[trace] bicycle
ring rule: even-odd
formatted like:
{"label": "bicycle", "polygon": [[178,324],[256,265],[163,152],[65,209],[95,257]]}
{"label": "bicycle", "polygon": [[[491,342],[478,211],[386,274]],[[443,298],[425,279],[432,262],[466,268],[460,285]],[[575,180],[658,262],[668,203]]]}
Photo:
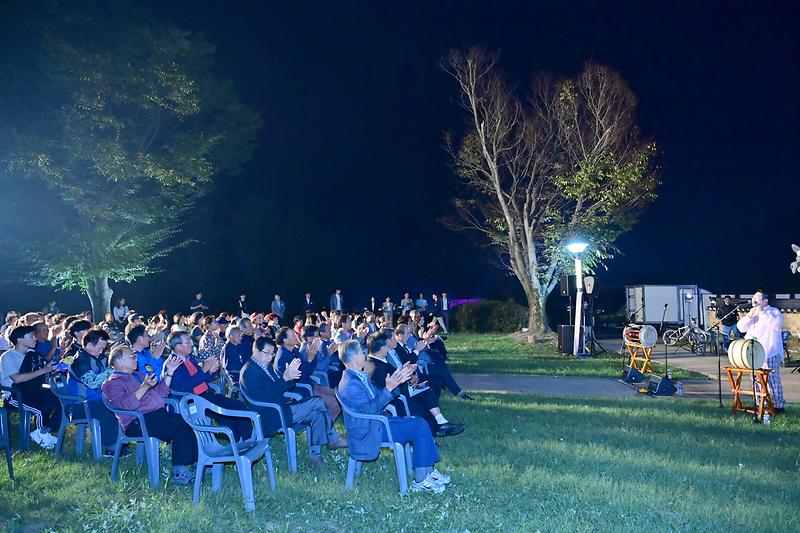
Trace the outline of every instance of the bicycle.
{"label": "bicycle", "polygon": [[698,355],[705,355],[705,349],[706,345],[710,340],[709,334],[697,325],[696,319],[692,318],[690,325],[682,326],[676,329],[670,329],[663,332],[663,342],[668,346],[676,346],[680,344],[686,343],[691,351]]}

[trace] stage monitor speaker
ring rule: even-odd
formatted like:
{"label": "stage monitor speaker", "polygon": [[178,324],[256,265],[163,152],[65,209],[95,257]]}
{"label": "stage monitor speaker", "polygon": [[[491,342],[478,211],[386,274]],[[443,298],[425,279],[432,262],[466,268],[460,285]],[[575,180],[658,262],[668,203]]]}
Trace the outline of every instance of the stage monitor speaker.
{"label": "stage monitor speaker", "polygon": [[571,354],[573,349],[574,337],[574,326],[570,325],[559,325],[558,332],[558,347],[559,353],[566,354]]}
{"label": "stage monitor speaker", "polygon": [[627,374],[623,377],[623,381],[630,384],[637,383],[645,381],[646,377],[639,371],[633,367],[626,366]]}
{"label": "stage monitor speaker", "polygon": [[562,275],[560,279],[560,295],[563,297],[568,297],[574,287],[574,276]]}
{"label": "stage monitor speaker", "polygon": [[677,390],[676,386],[669,380],[655,375],[651,375],[647,391],[655,396],[671,396],[675,394]]}

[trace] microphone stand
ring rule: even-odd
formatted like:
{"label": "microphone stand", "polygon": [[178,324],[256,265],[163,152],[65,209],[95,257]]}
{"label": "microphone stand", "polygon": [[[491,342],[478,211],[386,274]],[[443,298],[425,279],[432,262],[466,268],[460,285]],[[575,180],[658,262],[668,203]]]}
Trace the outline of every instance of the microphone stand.
{"label": "microphone stand", "polygon": [[[665,320],[665,316],[668,308],[668,303],[665,303],[659,330],[659,336],[662,336],[663,341],[663,332]],[[666,342],[664,341],[665,365],[665,372],[664,376],[665,378],[669,375],[668,362],[668,350]]]}
{"label": "microphone stand", "polygon": [[722,323],[726,318],[740,310],[740,306],[736,305],[733,310],[732,310],[714,323],[708,330],[709,331],[716,329],[715,342],[715,351],[718,358],[718,395],[719,407],[723,407],[722,398],[721,373],[721,355],[722,353],[719,348],[720,331],[720,327]]}

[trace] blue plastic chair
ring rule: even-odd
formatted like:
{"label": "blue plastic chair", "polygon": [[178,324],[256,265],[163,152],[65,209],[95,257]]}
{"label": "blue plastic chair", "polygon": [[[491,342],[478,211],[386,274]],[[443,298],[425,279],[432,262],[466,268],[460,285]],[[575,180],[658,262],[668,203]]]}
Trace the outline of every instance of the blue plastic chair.
{"label": "blue plastic chair", "polygon": [[141,464],[142,460],[146,458],[150,484],[153,489],[158,489],[160,482],[160,461],[159,450],[161,441],[149,435],[143,415],[137,411],[120,409],[113,406],[103,396],[103,404],[116,415],[130,415],[139,421],[142,437],[131,437],[125,434],[122,427],[118,422],[118,431],[114,449],[111,476],[112,481],[117,481],[121,451],[123,445],[132,442],[142,445],[143,451],[137,445],[137,463]]}
{"label": "blue plastic chair", "polygon": [[13,465],[10,442],[10,429],[7,411],[4,407],[0,407],[0,445],[4,450],[10,479],[13,481],[14,479]]}
{"label": "blue plastic chair", "polygon": [[[296,434],[306,428],[309,450],[311,447],[311,436],[306,424],[297,424],[288,427],[285,419],[281,406],[275,403],[261,402],[256,401],[251,398],[241,389],[240,393],[242,397],[249,406],[258,407],[263,407],[275,409],[279,415],[281,423],[281,428],[277,431],[284,434],[289,468],[291,472],[296,472],[298,467],[297,463]],[[295,395],[297,400],[301,399],[299,395]],[[271,436],[267,438],[271,441]]]}
{"label": "blue plastic chair", "polygon": [[[218,491],[222,488],[224,463],[235,462],[245,503],[245,509],[250,512],[255,510],[255,504],[252,474],[252,464],[264,456],[271,487],[275,491],[274,471],[269,441],[263,437],[259,414],[249,411],[225,409],[197,395],[189,394],[181,399],[179,408],[181,416],[193,429],[197,439],[198,457],[193,499],[194,505],[199,502],[201,485],[206,466],[212,466],[212,491]],[[234,417],[249,418],[253,425],[253,436],[249,439],[237,442],[231,429],[225,426],[214,426],[207,415],[208,411],[221,415]],[[225,435],[230,443],[220,443],[217,439],[217,435]]]}
{"label": "blue plastic chair", "polygon": [[25,407],[23,398],[22,391],[16,387],[12,385],[12,387],[0,386],[0,394],[4,391],[12,394],[19,407],[12,404],[7,400],[5,402],[5,408],[18,412],[19,416],[20,448],[21,451],[28,451],[30,447],[31,417],[35,414]]}
{"label": "blue plastic chair", "polygon": [[[56,373],[49,381],[50,390],[58,398],[62,408],[61,425],[57,437],[55,452],[56,459],[62,456],[63,443],[66,429],[69,424],[76,426],[76,438],[75,447],[76,455],[83,454],[87,426],[89,430],[93,459],[98,462],[102,457],[101,431],[100,420],[91,417],[91,412],[85,395],[72,395],[68,393],[66,377]],[[78,417],[75,413],[74,407],[80,404],[83,408],[84,417]]]}
{"label": "blue plastic chair", "polygon": [[[400,491],[401,495],[406,495],[408,491],[408,481],[407,477],[410,472],[412,462],[410,450],[410,446],[406,443],[395,441],[392,435],[391,429],[386,416],[380,415],[371,415],[358,413],[350,409],[340,396],[338,390],[335,390],[336,396],[343,409],[345,425],[348,431],[348,442],[350,438],[350,431],[347,427],[348,418],[373,420],[381,422],[386,430],[387,440],[381,443],[381,448],[385,448],[389,449],[393,452]],[[356,472],[360,471],[363,461],[357,460],[350,456],[349,458],[345,489],[349,491],[352,487]]]}

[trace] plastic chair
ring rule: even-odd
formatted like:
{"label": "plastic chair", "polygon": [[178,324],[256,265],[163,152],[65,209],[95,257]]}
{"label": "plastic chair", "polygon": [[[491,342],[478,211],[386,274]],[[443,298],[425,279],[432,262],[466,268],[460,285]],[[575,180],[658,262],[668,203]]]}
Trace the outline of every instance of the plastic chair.
{"label": "plastic chair", "polygon": [[13,465],[10,442],[10,429],[7,411],[4,407],[0,407],[0,445],[4,450],[10,479],[13,481],[14,479]]}
{"label": "plastic chair", "polygon": [[[272,490],[275,490],[274,471],[269,441],[263,437],[259,414],[249,411],[233,410],[220,407],[197,395],[191,394],[181,398],[179,411],[182,417],[194,429],[198,446],[198,459],[193,498],[193,504],[199,503],[202,480],[206,466],[212,466],[212,491],[219,491],[222,487],[224,463],[235,462],[247,511],[255,511],[255,503],[252,476],[252,463],[264,456]],[[252,421],[254,436],[247,440],[236,442],[231,429],[225,426],[213,426],[207,414],[208,410],[220,415],[247,418]],[[216,439],[219,434],[226,436],[230,443],[224,445]]]}
{"label": "plastic chair", "polygon": [[[296,424],[293,426],[287,426],[283,411],[280,405],[273,403],[255,401],[251,398],[242,389],[240,393],[242,397],[249,406],[271,408],[276,410],[280,416],[281,428],[277,431],[284,434],[289,468],[291,472],[296,472],[298,467],[297,462],[296,435],[305,428],[307,433],[309,450],[311,446],[311,436],[306,424]],[[294,398],[300,400],[299,395],[293,394]]]}
{"label": "plastic chair", "polygon": [[311,378],[319,384],[328,387],[330,387],[329,379],[327,373],[323,371],[313,371]]}
{"label": "plastic chair", "polygon": [[161,442],[159,439],[149,436],[143,414],[136,411],[120,409],[113,406],[103,397],[103,404],[112,412],[116,415],[128,415],[134,417],[139,423],[142,435],[139,437],[131,437],[126,435],[121,425],[118,422],[118,431],[114,449],[114,456],[112,462],[112,466],[111,477],[112,481],[117,481],[121,451],[123,445],[130,442],[141,444],[144,450],[144,457],[142,457],[142,453],[137,445],[137,462],[141,463],[142,459],[146,459],[148,468],[149,480],[150,484],[153,489],[158,489],[160,482],[160,461],[159,450]]}
{"label": "plastic chair", "polygon": [[15,401],[19,407],[11,403],[7,400],[5,402],[5,408],[18,412],[19,416],[20,448],[21,451],[28,451],[30,447],[31,418],[35,414],[25,406],[22,393],[20,389],[12,385],[12,387],[0,386],[0,394],[4,391],[11,393]]}
{"label": "plastic chair", "polygon": [[220,375],[221,387],[224,392],[224,395],[230,398],[238,397],[240,392],[240,387],[238,381],[238,376],[235,380],[223,365],[220,368]]}
{"label": "plastic chair", "polygon": [[[400,491],[401,495],[406,495],[408,491],[408,481],[407,476],[410,470],[412,463],[410,451],[410,446],[406,443],[399,442],[394,440],[387,417],[382,415],[371,415],[358,413],[350,409],[340,396],[338,390],[335,390],[336,397],[341,405],[345,415],[345,424],[347,427],[347,417],[351,418],[373,420],[380,422],[386,430],[387,440],[381,443],[381,448],[388,448],[393,452]],[[363,462],[355,459],[350,456],[349,458],[345,489],[349,491],[352,487],[356,472],[360,467]],[[348,441],[350,438],[350,431],[348,427]]]}
{"label": "plastic chair", "polygon": [[[93,459],[98,462],[102,457],[101,430],[99,419],[91,418],[88,402],[84,395],[70,395],[67,391],[67,384],[65,376],[58,374],[52,377],[49,381],[50,391],[58,398],[62,408],[61,425],[57,437],[55,452],[56,458],[61,458],[66,427],[71,424],[76,426],[76,438],[75,447],[76,455],[82,454],[83,450],[87,426],[89,430]],[[74,407],[82,403],[84,414],[83,418],[75,416]]]}

